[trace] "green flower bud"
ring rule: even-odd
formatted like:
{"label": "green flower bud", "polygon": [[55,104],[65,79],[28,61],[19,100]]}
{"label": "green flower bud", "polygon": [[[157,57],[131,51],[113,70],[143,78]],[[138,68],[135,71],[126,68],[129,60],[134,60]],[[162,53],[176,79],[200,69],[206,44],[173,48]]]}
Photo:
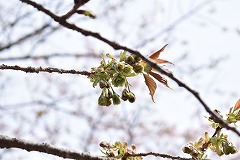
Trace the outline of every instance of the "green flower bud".
{"label": "green flower bud", "polygon": [[124,70],[123,68],[123,73],[126,75],[128,75],[132,72],[133,68],[133,67],[129,65],[125,65]]}
{"label": "green flower bud", "polygon": [[124,101],[127,101],[128,99],[128,97],[122,96],[121,95],[121,99]]}
{"label": "green flower bud", "polygon": [[114,105],[117,105],[121,103],[120,98],[118,94],[113,94],[112,100]]}
{"label": "green flower bud", "polygon": [[142,73],[144,71],[144,67],[142,65],[138,64],[133,66],[133,71],[134,69],[135,73]]}
{"label": "green flower bud", "polygon": [[129,95],[129,91],[128,93],[127,89],[124,89],[122,92],[122,94],[121,99],[125,101],[128,100]]}
{"label": "green flower bud", "polygon": [[116,87],[123,86],[124,85],[126,81],[125,76],[121,75],[123,74],[118,73],[114,75],[112,79],[112,84]]}
{"label": "green flower bud", "polygon": [[107,101],[106,106],[110,106],[112,103],[111,98],[107,98]]}
{"label": "green flower bud", "polygon": [[117,69],[120,71],[123,71],[124,68],[124,64],[120,63],[117,65]]}
{"label": "green flower bud", "polygon": [[135,95],[131,92],[130,91],[128,99],[130,103],[134,103],[136,99]]}
{"label": "green flower bud", "polygon": [[101,106],[107,106],[108,101],[107,103],[108,100],[107,97],[102,94],[101,94],[99,98],[98,99],[98,105]]}
{"label": "green flower bud", "polygon": [[142,59],[140,57],[136,56],[134,56],[134,59],[135,63],[138,63],[142,61]]}
{"label": "green flower bud", "polygon": [[130,64],[130,65],[135,63],[134,57],[132,56],[128,56],[125,60],[126,63]]}

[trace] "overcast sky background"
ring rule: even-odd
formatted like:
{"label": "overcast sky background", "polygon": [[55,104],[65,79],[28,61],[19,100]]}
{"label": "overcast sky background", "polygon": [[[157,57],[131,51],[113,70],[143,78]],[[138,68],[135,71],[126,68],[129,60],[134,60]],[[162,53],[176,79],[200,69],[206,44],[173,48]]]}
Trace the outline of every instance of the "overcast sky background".
{"label": "overcast sky background", "polygon": [[[174,66],[165,66],[178,78],[200,93],[205,102],[213,109],[218,109],[225,113],[233,106],[240,97],[239,73],[240,63],[240,22],[237,18],[240,14],[240,0],[234,0],[157,0],[141,1],[133,0],[125,3],[118,9],[104,10],[106,4],[101,0],[91,1],[84,7],[92,11],[97,15],[97,19],[91,20],[74,15],[69,21],[83,28],[97,32],[104,36],[121,44],[138,50],[145,55],[150,55],[166,44],[168,45],[161,57],[174,63]],[[147,124],[154,123],[157,118],[171,126],[174,126],[176,131],[180,133],[186,130],[198,130],[200,124],[209,125],[204,117],[207,113],[195,98],[185,90],[169,79],[169,83],[173,91],[159,84],[155,96],[156,103],[152,103],[142,76],[129,79],[132,84],[132,90],[136,95],[137,99],[135,105],[124,102],[118,107],[103,108],[105,114],[115,114],[123,117],[134,123],[134,117],[130,113],[138,113]],[[53,99],[61,99],[58,88],[53,85],[48,86],[49,80],[54,85],[56,79],[63,84],[68,85],[69,93],[79,96],[88,95],[81,100],[71,102],[84,104],[82,110],[94,116],[96,105],[100,90],[92,87],[92,85],[86,77],[78,77],[70,75],[27,74],[14,71],[0,71],[0,82],[5,86],[1,90],[0,103],[2,107],[9,105],[18,104],[40,99],[49,102]],[[92,52],[100,54],[109,52],[116,56],[121,51],[116,51],[107,45],[91,37],[85,37],[76,32],[65,29],[61,29],[60,31],[50,35],[44,43],[30,51],[35,43],[34,40],[23,45],[3,52],[0,58],[19,56],[30,53],[34,55],[57,53],[87,53]],[[88,125],[84,126],[85,122],[58,111],[50,113],[40,121],[38,136],[42,137],[46,136],[40,127],[45,124],[54,125],[59,125],[70,128],[72,139],[68,139],[68,133],[60,132],[58,145],[64,147],[67,142],[69,148],[75,149],[80,144],[75,140],[80,135],[88,134]],[[99,65],[100,59],[57,59],[47,61],[24,61],[0,62],[6,64],[28,66],[56,67],[66,69],[88,70]],[[22,123],[16,122],[25,109],[19,109],[7,111],[3,111],[0,116],[2,122],[7,122],[13,129]],[[16,0],[1,2],[1,6],[7,12],[14,4],[21,14],[26,10],[37,11]],[[23,31],[27,31],[50,20],[43,13],[37,13],[32,20],[30,26],[27,22]],[[98,133],[99,139],[113,142],[120,139],[124,139],[124,133],[112,131]],[[71,8],[72,2],[67,0],[60,8],[53,8],[57,2],[53,1],[45,7],[57,10],[59,14],[63,14]],[[150,133],[148,137],[149,145],[136,147],[145,152],[147,147],[153,145],[154,151],[159,151]],[[36,138],[28,133],[31,127],[24,127],[20,137],[32,140]],[[58,107],[69,110],[74,110],[76,106],[62,100]],[[89,146],[89,152],[99,153],[97,141],[94,146]],[[10,130],[0,130],[1,134],[14,136],[14,132]],[[15,30],[12,39],[22,34],[21,29]],[[34,126],[33,115],[28,115],[28,120]],[[2,43],[6,40],[5,34],[8,30],[0,36]],[[145,23],[152,25],[147,28],[138,28]],[[80,124],[85,131],[74,130]],[[117,0],[108,2],[114,4],[122,4]],[[35,157],[41,159],[43,155],[39,154]],[[11,159],[11,153],[4,158]],[[26,106],[26,114],[31,109]],[[42,4],[48,1],[35,1]],[[1,11],[1,17],[7,14]],[[42,92],[47,93],[45,97],[41,95]],[[141,143],[140,139],[133,143]],[[166,150],[170,150],[171,144],[169,145]],[[15,15],[9,15],[10,20]],[[233,139],[239,138],[233,134]],[[34,155],[27,156],[29,160]],[[50,156],[44,158],[56,159]],[[58,25],[53,21],[51,25]],[[37,106],[35,110],[43,107]],[[35,88],[37,92],[31,92]],[[23,154],[19,153],[16,157]],[[67,97],[72,95],[64,95]]]}

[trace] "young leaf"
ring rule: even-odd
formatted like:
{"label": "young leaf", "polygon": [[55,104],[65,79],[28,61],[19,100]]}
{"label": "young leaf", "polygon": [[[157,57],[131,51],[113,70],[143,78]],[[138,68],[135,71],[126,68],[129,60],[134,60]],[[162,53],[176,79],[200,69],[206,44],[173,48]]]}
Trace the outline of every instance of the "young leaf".
{"label": "young leaf", "polygon": [[240,109],[240,98],[236,103],[234,107],[234,110],[232,111],[235,111],[239,109]]}
{"label": "young leaf", "polygon": [[159,50],[150,56],[149,58],[156,60],[159,56],[161,52],[163,52],[165,48],[168,44],[167,44],[164,46]]}
{"label": "young leaf", "polygon": [[153,102],[154,102],[154,96],[157,86],[154,80],[147,74],[143,74],[144,76],[145,82],[150,92],[151,97]]}
{"label": "young leaf", "polygon": [[120,62],[124,61],[124,59],[125,59],[127,55],[126,56],[126,51],[122,51],[124,52],[120,52]]}
{"label": "young leaf", "polygon": [[172,65],[174,64],[166,60],[160,59],[155,59],[154,61],[159,64],[168,63],[168,64],[172,64]]}
{"label": "young leaf", "polygon": [[173,88],[170,88],[168,84],[166,79],[160,75],[151,71],[150,70],[149,74],[159,81],[161,83],[167,87],[171,89]]}

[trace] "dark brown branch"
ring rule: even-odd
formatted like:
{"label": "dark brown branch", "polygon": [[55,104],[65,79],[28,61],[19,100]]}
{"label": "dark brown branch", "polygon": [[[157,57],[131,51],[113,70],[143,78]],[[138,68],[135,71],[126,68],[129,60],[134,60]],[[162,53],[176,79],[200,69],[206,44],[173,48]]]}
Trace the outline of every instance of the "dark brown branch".
{"label": "dark brown branch", "polygon": [[0,135],[0,148],[19,148],[30,152],[31,151],[36,151],[45,153],[57,156],[64,158],[74,159],[81,160],[114,160],[114,158],[106,158],[94,156],[87,153],[83,153],[75,152],[68,150],[60,148],[55,147],[49,144],[44,143],[38,144],[40,143],[34,143],[27,141],[15,138],[12,138],[5,136]]}
{"label": "dark brown branch", "polygon": [[153,156],[157,157],[166,158],[174,160],[194,160],[191,158],[185,158],[177,156],[173,156],[166,154],[157,153],[153,152],[148,152],[150,153],[139,153],[131,155],[132,156],[143,156],[141,157],[148,156]]}
{"label": "dark brown branch", "polygon": [[50,26],[50,24],[46,24],[44,25],[30,33],[16,40],[15,41],[8,44],[2,47],[0,47],[0,52],[6,49],[8,49],[15,45],[16,45],[23,42],[24,41],[30,38],[43,32],[44,30]]}
{"label": "dark brown branch", "polygon": [[52,73],[56,72],[54,73],[65,74],[75,74],[88,76],[92,73],[85,71],[81,71],[71,70],[67,70],[55,68],[47,67],[48,68],[36,67],[22,67],[15,65],[16,66],[11,66],[3,64],[1,65],[0,66],[0,70],[18,70],[28,73],[36,73],[45,72]]}
{"label": "dark brown branch", "polygon": [[140,57],[151,66],[161,73],[167,76],[177,83],[179,86],[184,88],[192,94],[202,105],[209,114],[213,117],[217,119],[217,123],[221,124],[222,126],[223,127],[234,132],[239,136],[240,136],[240,132],[234,127],[231,126],[227,123],[220,117],[211,110],[209,106],[205,103],[198,93],[183,82],[175,77],[173,74],[166,71],[159,66],[148,58],[144,56],[138,51],[132,49],[121,45],[113,41],[111,41],[106,38],[102,36],[98,33],[86,30],[76,26],[76,25],[69,23],[64,19],[54,14],[50,11],[46,9],[42,6],[30,0],[19,0],[30,5],[42,12],[43,12],[52,18],[57,22],[67,28],[78,32],[86,36],[91,36],[102,41],[106,43],[112,47],[117,50],[120,49],[124,50],[133,54]]}
{"label": "dark brown branch", "polygon": [[66,14],[62,16],[63,19],[67,19],[71,17],[75,12],[76,14],[77,9],[89,1],[90,0],[76,0],[78,1],[75,0],[74,2],[77,2],[70,11]]}
{"label": "dark brown branch", "polygon": [[[114,158],[109,158],[98,156],[94,156],[87,153],[83,153],[75,152],[65,149],[61,148],[58,148],[46,143],[35,143],[20,139],[15,138],[11,138],[7,136],[0,135],[0,148],[8,148],[6,149],[13,148],[19,148],[30,152],[31,151],[36,151],[53,155],[60,157],[65,158],[80,160],[118,160]],[[190,158],[184,158],[177,156],[172,156],[167,154],[163,154],[151,152],[147,153],[142,153],[132,155],[134,156],[148,156],[152,155],[158,157],[171,159],[184,160],[193,160]]]}

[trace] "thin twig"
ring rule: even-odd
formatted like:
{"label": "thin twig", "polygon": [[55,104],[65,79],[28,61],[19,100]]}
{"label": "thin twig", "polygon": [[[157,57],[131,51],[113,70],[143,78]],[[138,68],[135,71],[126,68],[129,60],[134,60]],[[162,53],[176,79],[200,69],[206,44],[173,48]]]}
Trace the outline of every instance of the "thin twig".
{"label": "thin twig", "polygon": [[14,138],[12,138],[5,136],[0,135],[0,148],[19,148],[30,152],[31,151],[36,151],[45,153],[57,156],[64,158],[74,159],[81,160],[117,160],[113,158],[102,158],[104,157],[90,155],[89,153],[83,153],[75,152],[68,150],[60,148],[58,148],[46,143],[34,143],[20,139]]}
{"label": "thin twig", "polygon": [[129,155],[132,156],[143,156],[141,157],[148,156],[153,156],[157,157],[166,158],[174,160],[194,160],[191,158],[185,158],[177,156],[172,156],[167,154],[163,154],[154,152],[149,152],[147,153],[140,153]]}
{"label": "thin twig", "polygon": [[52,18],[57,22],[63,26],[67,28],[78,32],[86,36],[91,36],[96,38],[97,39],[106,43],[116,50],[121,49],[140,57],[152,67],[161,73],[167,76],[174,81],[181,87],[185,88],[188,91],[199,101],[208,113],[213,117],[217,119],[217,123],[221,124],[221,126],[236,133],[240,137],[240,133],[236,128],[231,126],[227,123],[220,117],[211,110],[209,106],[205,103],[198,93],[183,82],[175,77],[173,74],[166,71],[159,66],[151,60],[142,55],[139,51],[123,46],[102,36],[98,33],[86,30],[76,26],[76,25],[69,23],[64,19],[56,15],[42,6],[30,0],[19,0],[32,6],[42,12],[43,12]]}
{"label": "thin twig", "polygon": [[56,72],[54,73],[65,74],[75,74],[88,76],[92,73],[85,71],[69,70],[60,69],[56,68],[46,67],[48,68],[38,67],[23,67],[15,65],[13,66],[3,64],[1,65],[0,66],[0,70],[18,70],[28,73],[36,73],[45,72],[52,73]]}
{"label": "thin twig", "polygon": [[0,52],[6,49],[8,49],[15,45],[19,44],[24,41],[32,37],[41,33],[47,28],[51,25],[48,23],[44,25],[30,33],[25,35],[22,37],[16,40],[15,41],[8,44],[4,46],[0,47]]}
{"label": "thin twig", "polygon": [[167,32],[169,32],[173,30],[174,29],[188,18],[192,16],[204,7],[208,5],[214,1],[215,0],[204,0],[206,1],[202,1],[193,8],[180,17],[174,21],[169,25],[165,28],[164,28],[159,32],[151,37],[147,39],[144,39],[143,41],[136,45],[136,48],[143,47],[147,44],[153,41],[158,37],[160,37]]}
{"label": "thin twig", "polygon": [[73,8],[66,14],[62,16],[63,19],[67,19],[71,17],[75,12],[76,14],[77,9],[89,1],[90,0],[79,0],[79,2],[73,6]]}

